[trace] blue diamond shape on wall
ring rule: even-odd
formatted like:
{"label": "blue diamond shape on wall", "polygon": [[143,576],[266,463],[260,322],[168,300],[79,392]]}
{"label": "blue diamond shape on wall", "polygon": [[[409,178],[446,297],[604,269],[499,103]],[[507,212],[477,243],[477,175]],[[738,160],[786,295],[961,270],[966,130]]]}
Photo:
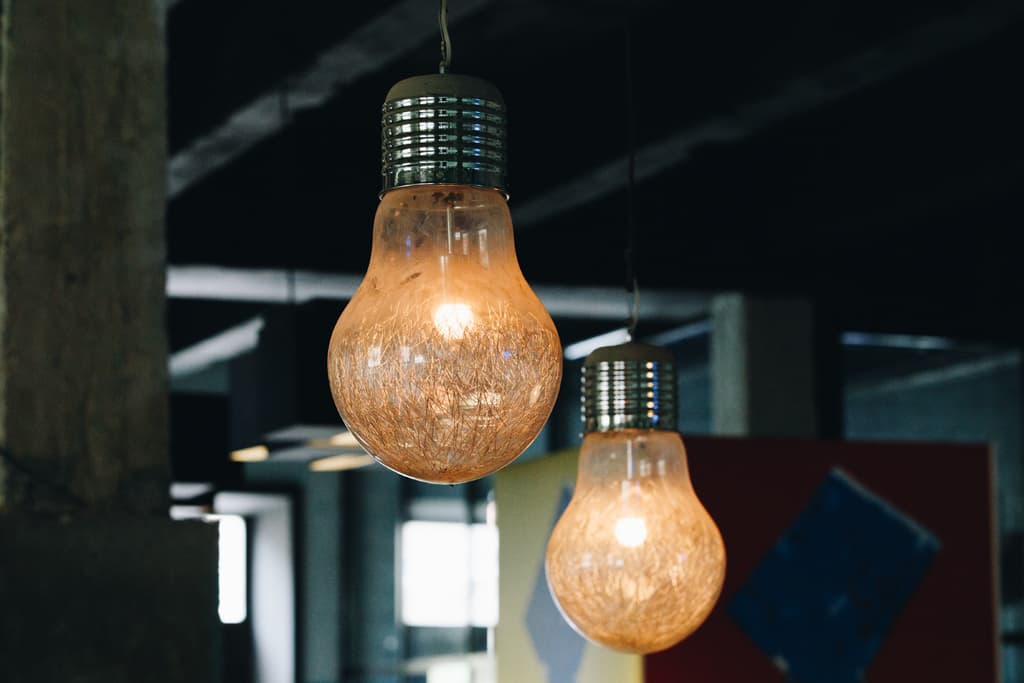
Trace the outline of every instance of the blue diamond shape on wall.
{"label": "blue diamond shape on wall", "polygon": [[807,506],[769,552],[727,607],[732,619],[797,683],[859,683],[895,619],[924,577],[940,545],[934,535],[837,468],[824,479]]}
{"label": "blue diamond shape on wall", "polygon": [[[550,593],[547,581],[544,560],[542,556],[526,614],[526,624],[536,653],[546,670],[548,683],[569,683],[575,680],[581,663],[586,642],[583,637],[570,627],[562,616]],[[572,489],[566,486],[562,491],[551,525],[552,530],[572,498]]]}

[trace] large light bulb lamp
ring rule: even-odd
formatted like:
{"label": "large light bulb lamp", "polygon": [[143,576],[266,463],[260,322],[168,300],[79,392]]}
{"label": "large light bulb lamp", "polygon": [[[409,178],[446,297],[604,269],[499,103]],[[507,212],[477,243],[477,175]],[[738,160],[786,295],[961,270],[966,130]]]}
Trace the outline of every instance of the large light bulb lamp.
{"label": "large light bulb lamp", "polygon": [[583,380],[585,436],[580,452],[576,487],[570,503],[555,527],[547,547],[546,570],[550,590],[566,620],[586,638],[619,651],[646,653],[664,650],[688,636],[706,620],[720,594],[725,574],[725,551],[721,533],[697,497],[690,480],[684,444],[676,430],[676,380],[671,353],[659,347],[630,343],[596,350],[584,361]]}
{"label": "large light bulb lamp", "polygon": [[329,347],[328,373],[335,404],[352,434],[380,463],[410,478],[437,483],[460,483],[486,476],[514,460],[536,438],[552,410],[561,379],[561,346],[552,320],[521,274],[514,247],[512,225],[505,193],[505,108],[500,92],[486,81],[461,75],[438,74],[404,79],[389,91],[383,109],[383,189],[374,224],[371,258],[365,278],[337,322]]}

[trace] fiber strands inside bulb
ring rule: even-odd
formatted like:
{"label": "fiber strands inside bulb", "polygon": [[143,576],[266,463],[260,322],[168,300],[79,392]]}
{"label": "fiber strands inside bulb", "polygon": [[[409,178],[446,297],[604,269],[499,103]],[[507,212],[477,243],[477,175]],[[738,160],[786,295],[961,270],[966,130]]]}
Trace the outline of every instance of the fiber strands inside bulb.
{"label": "fiber strands inside bulb", "polygon": [[511,219],[504,196],[496,190],[447,185],[401,187],[384,194],[375,216],[373,249],[366,277],[337,321],[328,353],[328,373],[336,406],[352,433],[383,465],[412,478],[437,483],[458,483],[480,478],[506,465],[524,451],[540,431],[553,406],[561,377],[561,348],[554,323],[521,274],[515,254]]}
{"label": "fiber strands inside bulb", "polygon": [[[635,547],[624,547],[622,534],[609,533],[608,517],[591,508],[601,504],[600,495],[579,501],[591,511],[573,529],[578,545],[594,549],[589,558],[579,558],[579,562],[560,560],[560,547],[552,547],[549,581],[558,587],[558,602],[563,611],[591,640],[622,651],[644,653],[666,649],[688,635],[703,623],[721,587],[721,565],[704,560],[708,557],[720,558],[721,547],[714,530],[700,528],[703,520],[679,524],[669,523],[669,533],[664,533],[664,518],[693,519],[694,513],[685,506],[669,506],[660,510],[656,517],[644,519],[645,539]],[[665,494],[647,492],[664,500]],[[566,567],[573,567],[576,571],[564,572]],[[689,562],[681,563],[678,558],[688,558]]]}
{"label": "fiber strands inside bulb", "polygon": [[549,539],[546,560],[547,578],[554,597],[567,620],[585,636],[608,647],[633,653],[648,653],[666,649],[691,634],[704,622],[717,600],[724,580],[725,552],[720,532],[694,493],[688,474],[683,445],[677,433],[626,430],[587,435],[582,446],[576,492]]}
{"label": "fiber strands inside bulb", "polygon": [[330,372],[334,397],[352,432],[382,464],[409,477],[435,483],[458,483],[480,478],[508,464],[528,447],[547,419],[561,379],[561,362],[557,335],[550,323],[527,311],[502,304],[494,305],[465,292],[461,297],[440,300],[435,292],[411,293],[381,318],[368,317],[332,341]]}

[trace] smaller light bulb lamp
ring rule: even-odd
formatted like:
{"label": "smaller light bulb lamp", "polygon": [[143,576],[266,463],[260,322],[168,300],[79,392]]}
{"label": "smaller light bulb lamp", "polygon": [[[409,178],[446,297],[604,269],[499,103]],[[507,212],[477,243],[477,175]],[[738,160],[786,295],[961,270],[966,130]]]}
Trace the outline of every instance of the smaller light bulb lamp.
{"label": "smaller light bulb lamp", "polygon": [[567,621],[586,638],[611,648],[632,653],[649,653],[666,649],[687,637],[707,619],[724,584],[726,557],[721,533],[695,494],[689,475],[685,448],[676,428],[676,378],[672,355],[667,349],[636,343],[600,348],[586,358],[583,371],[583,404],[585,435],[580,452],[576,488],[570,503],[554,529],[547,548],[546,569],[550,590]]}

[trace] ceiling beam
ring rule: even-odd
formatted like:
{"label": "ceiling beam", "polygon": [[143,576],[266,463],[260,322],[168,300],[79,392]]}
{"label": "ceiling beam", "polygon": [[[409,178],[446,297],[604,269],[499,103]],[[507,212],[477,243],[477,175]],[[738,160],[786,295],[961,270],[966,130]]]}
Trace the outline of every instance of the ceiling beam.
{"label": "ceiling beam", "polygon": [[[206,265],[176,266],[168,266],[166,291],[169,298],[260,303],[304,303],[314,299],[346,301],[352,297],[363,278],[362,275],[318,272],[302,270],[232,268]],[[623,321],[629,308],[625,291],[611,287],[533,285],[533,289],[553,318]],[[685,290],[663,289],[644,289],[640,297],[640,317],[645,320],[672,321],[686,321],[706,315],[710,294]]]}
{"label": "ceiling beam", "polygon": [[169,360],[169,372],[172,379],[178,379],[204,371],[217,363],[224,362],[256,348],[265,322],[262,317],[256,317],[230,328],[181,350],[171,354]]}
{"label": "ceiling beam", "polygon": [[[340,42],[323,52],[311,67],[287,79],[287,112],[282,106],[282,94],[277,87],[262,94],[230,115],[219,127],[196,139],[170,159],[168,166],[168,201],[172,200],[196,183],[287,126],[295,112],[318,107],[344,87],[365,76],[376,72],[438,37],[434,4],[420,0],[398,0]],[[494,0],[460,0],[449,9],[449,23],[455,24],[490,5]],[[171,0],[167,5],[169,10],[177,0]]]}
{"label": "ceiling beam", "polygon": [[988,355],[983,357],[933,368],[890,379],[879,380],[873,379],[854,383],[846,392],[849,399],[860,399],[882,395],[906,395],[909,391],[971,379],[984,375],[1010,370],[1018,372],[1021,365],[1021,353],[1016,351]]}
{"label": "ceiling beam", "polygon": [[[768,96],[642,147],[636,153],[636,180],[641,181],[655,176],[671,167],[684,163],[697,148],[711,143],[736,143],[767,127],[821,107],[897,77],[949,53],[986,40],[1024,15],[1024,4],[1018,0],[1000,0],[976,6],[962,13],[946,16],[920,26],[899,38],[868,49],[810,76],[793,79]],[[595,201],[624,187],[627,177],[627,157],[621,157],[605,163],[582,175],[529,200],[512,206],[514,222],[519,229],[535,226],[554,216]]]}

